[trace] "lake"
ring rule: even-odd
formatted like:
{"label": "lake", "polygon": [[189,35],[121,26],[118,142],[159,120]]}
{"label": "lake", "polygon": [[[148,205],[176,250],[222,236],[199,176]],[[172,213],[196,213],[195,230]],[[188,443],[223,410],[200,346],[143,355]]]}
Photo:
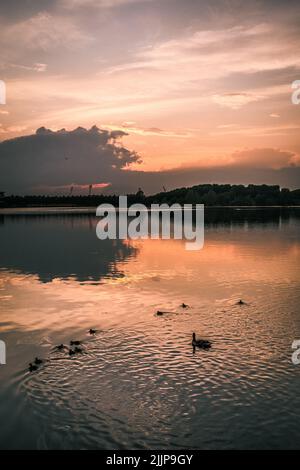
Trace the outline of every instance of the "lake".
{"label": "lake", "polygon": [[[6,342],[8,364],[0,366],[0,449],[300,449],[300,366],[292,363],[292,342],[300,337],[300,209],[262,209],[212,208],[205,211],[205,241],[203,250],[187,251],[182,240],[98,240],[96,236],[97,219],[91,211],[77,209],[1,210],[0,218],[0,339]],[[60,343],[68,344],[73,339],[83,340],[83,352],[70,357],[66,350],[58,351],[53,348]],[[192,351],[192,332],[212,342],[212,349]],[[37,355],[45,360],[36,372],[29,373],[28,365]],[[97,329],[95,336],[88,333],[89,328]],[[157,310],[169,312],[161,316],[156,315]],[[242,299],[247,303],[238,306],[238,299]],[[190,308],[181,308],[184,301]]]}

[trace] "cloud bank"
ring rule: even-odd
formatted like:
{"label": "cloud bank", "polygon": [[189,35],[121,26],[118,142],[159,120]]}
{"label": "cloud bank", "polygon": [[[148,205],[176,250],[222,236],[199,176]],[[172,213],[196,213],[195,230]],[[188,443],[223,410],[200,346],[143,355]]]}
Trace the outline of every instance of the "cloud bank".
{"label": "cloud bank", "polygon": [[129,135],[122,130],[105,130],[94,126],[89,129],[81,127],[69,131],[65,129],[53,131],[42,126],[32,135],[15,138],[0,143],[0,190],[12,194],[68,194],[72,185],[75,193],[86,193],[91,183],[95,192],[125,193],[135,192],[140,185],[148,193],[161,192],[163,185],[170,189],[176,187],[204,183],[276,184],[293,188],[299,186],[300,175],[299,158],[292,152],[275,148],[260,148],[237,150],[229,156],[224,156],[224,160],[210,158],[210,165],[201,166],[201,162],[189,167],[185,166],[161,171],[139,171],[131,169],[141,162],[141,158],[136,152],[125,147],[122,142],[122,137]]}
{"label": "cloud bank", "polygon": [[105,187],[119,173],[127,168],[133,163],[139,162],[140,158],[137,153],[126,148],[122,145],[120,139],[127,134],[120,130],[109,131],[92,126],[89,130],[79,127],[71,131],[62,129],[55,132],[44,127],[39,128],[35,134],[5,141],[0,144],[0,185],[8,191],[21,193],[28,192],[38,192],[43,193],[48,190],[52,192],[56,189],[73,185],[86,186],[92,184],[100,188]]}

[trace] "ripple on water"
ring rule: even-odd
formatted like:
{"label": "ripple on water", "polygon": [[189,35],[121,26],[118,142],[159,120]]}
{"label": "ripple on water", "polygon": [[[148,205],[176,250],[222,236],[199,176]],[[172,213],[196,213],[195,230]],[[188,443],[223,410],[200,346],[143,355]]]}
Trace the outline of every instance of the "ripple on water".
{"label": "ripple on water", "polygon": [[[57,352],[51,354],[49,360],[37,373],[26,374],[21,384],[38,418],[43,425],[37,444],[38,448],[111,448],[216,447],[229,448],[251,433],[258,432],[256,428],[258,422],[263,432],[275,416],[268,412],[259,417],[261,401],[268,400],[270,406],[280,408],[281,412],[289,408],[286,402],[289,393],[284,382],[289,379],[286,368],[278,359],[278,350],[274,353],[267,342],[258,349],[249,347],[254,344],[251,338],[222,337],[216,333],[211,351],[198,351],[193,355],[189,334],[178,328],[175,334],[168,322],[161,322],[162,331],[160,337],[136,330],[106,330],[85,342],[83,353],[70,358],[65,353]],[[274,374],[274,361],[265,359],[272,354],[276,357],[276,374]],[[243,422],[243,431],[237,434],[237,424]]]}

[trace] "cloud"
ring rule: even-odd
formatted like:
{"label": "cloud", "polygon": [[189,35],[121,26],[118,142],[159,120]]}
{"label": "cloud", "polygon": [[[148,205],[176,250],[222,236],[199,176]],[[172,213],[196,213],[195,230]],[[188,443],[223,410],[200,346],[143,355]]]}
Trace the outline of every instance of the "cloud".
{"label": "cloud", "polygon": [[107,8],[112,8],[124,5],[135,3],[140,3],[149,1],[153,1],[151,0],[62,0],[62,4],[64,8],[71,9],[81,7]]}
{"label": "cloud", "polygon": [[[113,68],[113,72],[124,72],[141,68],[151,68],[162,71],[166,69],[173,80],[179,78],[191,81],[197,77],[202,79],[224,77],[234,73],[246,73],[251,75],[256,72],[279,70],[278,56],[280,52],[280,69],[299,66],[300,62],[298,52],[299,42],[297,29],[281,24],[281,30],[277,29],[276,24],[270,22],[253,25],[245,25],[230,27],[223,29],[218,28],[195,31],[191,34],[186,34],[176,38],[139,49],[131,62],[125,63]],[[174,67],[177,71],[176,75],[170,75],[170,71]]]}
{"label": "cloud", "polygon": [[0,145],[0,189],[9,193],[22,194],[39,193],[69,193],[71,186],[78,192],[87,193],[89,185],[93,184],[93,192],[105,191],[123,194],[136,191],[140,185],[149,193],[160,191],[163,185],[169,188],[209,182],[220,183],[224,182],[251,183],[273,183],[295,186],[300,169],[300,159],[294,152],[273,148],[258,148],[238,150],[222,158],[208,158],[206,166],[196,163],[192,166],[159,171],[139,171],[131,169],[132,165],[141,161],[137,153],[123,146],[121,138],[128,134],[120,129],[106,130],[94,126],[89,129],[79,127],[70,131],[63,129],[53,131],[44,127],[39,128],[35,134],[4,141]]}
{"label": "cloud", "polygon": [[231,108],[232,109],[239,109],[243,106],[249,103],[257,101],[263,98],[263,96],[253,94],[245,93],[226,93],[222,95],[213,95],[212,100],[213,98],[213,101],[222,106]]}
{"label": "cloud", "polygon": [[155,136],[173,138],[188,138],[191,134],[185,131],[180,131],[176,132],[155,127],[147,127],[137,126],[135,122],[126,122],[126,121],[121,124],[121,126],[107,124],[102,127],[112,130],[121,129],[128,133],[133,134],[144,136]]}
{"label": "cloud", "polygon": [[132,163],[140,162],[140,158],[136,152],[129,150],[122,145],[121,138],[127,134],[121,130],[107,131],[94,126],[88,130],[81,127],[71,131],[62,129],[55,132],[43,127],[39,128],[34,135],[25,136],[5,141],[0,144],[0,187],[18,193],[26,191],[38,191],[42,192],[42,188],[46,188],[76,185],[84,187],[92,183],[95,188],[107,186],[112,178],[116,179],[129,168]]}
{"label": "cloud", "polygon": [[205,170],[214,169],[222,169],[227,172],[233,169],[243,170],[247,168],[255,171],[264,169],[269,170],[280,170],[286,168],[300,167],[300,157],[296,153],[278,148],[250,148],[248,149],[239,149],[230,154],[226,154],[215,156],[209,156],[205,161],[201,160],[188,165],[182,164],[178,169],[187,169],[196,168]]}
{"label": "cloud", "polygon": [[31,66],[29,66],[18,64],[9,64],[10,66],[14,68],[18,68],[24,70],[34,71],[39,72],[45,72],[47,69],[47,64],[41,63],[36,63]]}
{"label": "cloud", "polygon": [[[45,52],[50,50],[57,49],[61,50],[64,48],[71,50],[78,48],[80,49],[90,43],[92,39],[90,33],[82,31],[70,17],[59,15],[50,14],[49,12],[40,12],[33,16],[13,23],[1,23],[2,60],[9,64],[14,60],[26,57],[35,52]],[[47,64],[36,62],[33,68],[37,71],[44,71]],[[18,68],[23,66],[15,65]]]}
{"label": "cloud", "polygon": [[259,126],[253,125],[243,126],[238,124],[232,125],[222,125],[217,127],[217,130],[211,132],[210,135],[213,136],[224,136],[228,135],[248,137],[265,137],[269,136],[273,137],[277,136],[291,136],[299,134],[300,126],[296,123],[294,124],[284,124],[272,126]]}
{"label": "cloud", "polygon": [[284,151],[279,149],[273,148],[260,148],[258,149],[252,149],[240,150],[233,153],[229,162],[231,166],[232,165],[243,167],[245,166],[253,169],[262,168],[280,169],[289,167],[300,166],[300,160],[299,156],[292,152],[288,151]]}
{"label": "cloud", "polygon": [[14,125],[6,127],[3,127],[1,123],[0,124],[0,134],[18,133],[24,132],[27,129],[26,126],[22,126]]}

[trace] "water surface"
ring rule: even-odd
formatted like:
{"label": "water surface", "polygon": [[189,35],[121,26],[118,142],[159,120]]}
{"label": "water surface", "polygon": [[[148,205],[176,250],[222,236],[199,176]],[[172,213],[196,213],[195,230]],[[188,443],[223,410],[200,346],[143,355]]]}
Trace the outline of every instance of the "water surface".
{"label": "water surface", "polygon": [[[56,211],[45,209],[37,212],[17,210],[0,214],[0,338],[7,343],[7,364],[0,367],[0,447],[37,449],[208,448],[226,449],[255,448],[300,448],[300,367],[291,363],[291,341],[300,338],[299,300],[300,209],[246,210],[227,209],[206,211],[205,246],[201,251],[186,251],[184,240],[99,241],[95,236],[96,218],[88,211]],[[55,344],[68,343],[72,339],[84,339],[84,353],[70,358],[66,352],[52,351]],[[191,335],[193,331],[213,342],[212,350],[192,352]],[[26,366],[37,355],[47,360],[37,373],[29,373]],[[90,327],[100,330],[94,337],[87,334]],[[155,313],[158,309],[171,312],[159,317]],[[235,305],[241,297],[248,305]],[[191,305],[189,309],[180,308],[182,302]]]}

